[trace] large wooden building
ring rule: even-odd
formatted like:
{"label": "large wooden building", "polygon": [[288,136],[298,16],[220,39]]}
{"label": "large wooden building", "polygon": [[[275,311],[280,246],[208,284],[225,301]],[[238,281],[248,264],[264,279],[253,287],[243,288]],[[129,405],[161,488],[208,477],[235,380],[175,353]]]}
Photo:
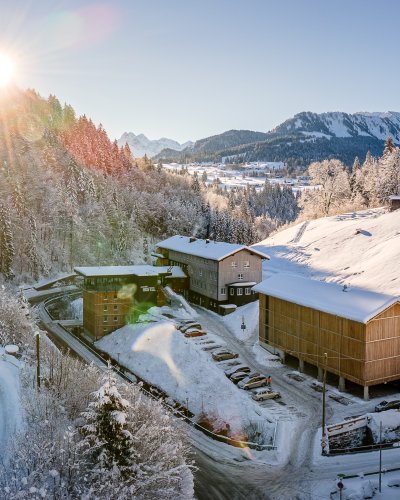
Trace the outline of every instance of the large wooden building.
{"label": "large wooden building", "polygon": [[259,297],[251,288],[262,280],[262,260],[269,256],[244,245],[199,239],[177,235],[158,243],[156,251],[157,265],[175,265],[181,267],[190,280],[189,287],[185,295],[189,301],[223,314],[231,304],[239,306],[255,300]]}
{"label": "large wooden building", "polygon": [[83,326],[86,333],[97,339],[117,329],[134,320],[141,312],[145,312],[149,306],[165,304],[165,297],[162,291],[162,286],[170,286],[176,293],[182,293],[187,287],[187,278],[180,267],[156,267],[149,265],[133,265],[126,266],[76,267],[74,272],[83,277]]}
{"label": "large wooden building", "polygon": [[305,362],[318,367],[320,377],[326,364],[327,371],[339,376],[339,388],[344,389],[346,379],[364,387],[364,398],[368,399],[368,387],[400,378],[400,308],[399,297],[341,285],[313,280],[291,275],[277,274],[267,279],[255,287],[260,297],[259,341],[261,345],[270,351],[280,355],[284,359],[286,354],[297,357],[301,371]]}

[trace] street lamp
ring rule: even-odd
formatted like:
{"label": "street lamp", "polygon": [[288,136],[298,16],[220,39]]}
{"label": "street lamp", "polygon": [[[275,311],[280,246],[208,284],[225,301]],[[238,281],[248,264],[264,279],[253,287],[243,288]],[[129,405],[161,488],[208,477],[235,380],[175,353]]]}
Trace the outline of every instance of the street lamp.
{"label": "street lamp", "polygon": [[327,353],[324,353],[324,362],[323,383],[322,414],[322,438],[321,443],[322,451],[322,455],[326,455],[326,445],[327,447],[326,436],[325,422],[326,418],[326,408],[325,410],[326,402],[326,375],[327,357]]}

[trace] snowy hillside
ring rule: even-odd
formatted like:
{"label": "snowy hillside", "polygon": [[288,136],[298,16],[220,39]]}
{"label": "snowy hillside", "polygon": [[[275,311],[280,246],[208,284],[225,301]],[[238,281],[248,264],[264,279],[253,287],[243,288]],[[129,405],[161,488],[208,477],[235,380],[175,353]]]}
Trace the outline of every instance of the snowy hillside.
{"label": "snowy hillside", "polygon": [[280,232],[255,245],[256,249],[266,253],[272,258],[264,264],[265,279],[272,273],[286,272],[326,281],[332,281],[400,296],[400,211],[388,212],[384,209],[374,209],[324,218],[302,223]]}
{"label": "snowy hillside", "polygon": [[150,157],[157,155],[162,150],[167,148],[179,151],[187,147],[190,147],[193,143],[189,141],[183,144],[168,138],[161,138],[157,140],[150,140],[143,134],[136,135],[132,132],[125,132],[117,142],[120,147],[128,144],[132,152],[135,157],[141,157],[146,154]]}
{"label": "snowy hillside", "polygon": [[367,137],[372,137],[381,140],[385,140],[389,136],[393,137],[394,142],[400,144],[400,113],[396,112],[372,113],[362,112],[353,114],[349,114],[341,112],[331,112],[319,114],[308,112],[302,112],[275,128],[272,132],[282,134],[301,132],[307,136],[312,136],[318,138],[324,137],[328,139],[333,137],[340,138],[346,138],[362,136]]}

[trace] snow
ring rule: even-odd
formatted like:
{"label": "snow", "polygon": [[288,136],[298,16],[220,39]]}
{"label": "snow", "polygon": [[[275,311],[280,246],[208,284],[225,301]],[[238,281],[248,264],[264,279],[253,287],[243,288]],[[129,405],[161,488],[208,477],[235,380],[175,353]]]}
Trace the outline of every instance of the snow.
{"label": "snow", "polygon": [[[287,273],[330,282],[335,282],[361,288],[395,296],[399,295],[400,285],[400,275],[397,271],[400,267],[400,211],[388,212],[383,209],[373,209],[309,221],[304,229],[304,223],[293,226],[278,233],[255,245],[254,248],[270,255],[270,261],[264,263],[264,276],[279,273]],[[358,229],[363,231],[355,234]]]}
{"label": "snow", "polygon": [[368,414],[369,426],[371,430],[374,437],[374,441],[379,444],[380,427],[380,423],[382,423],[382,440],[392,441],[399,439],[400,435],[400,410],[388,410],[382,412],[376,413],[372,413]]}
{"label": "snow", "polygon": [[19,362],[12,356],[5,354],[4,350],[0,346],[0,457],[6,457],[8,442],[17,429],[21,422],[21,412],[19,398]]}
{"label": "snow", "polygon": [[268,259],[268,256],[261,252],[243,245],[208,240],[196,239],[192,242],[190,237],[176,235],[158,243],[157,242],[157,247],[203,258],[213,260],[219,261],[241,250],[247,250],[260,256],[261,258]]}
{"label": "snow", "polygon": [[398,296],[387,295],[353,287],[345,288],[341,285],[334,283],[328,283],[287,274],[279,273],[265,280],[254,287],[255,291],[304,306],[362,323],[366,323],[378,314],[398,301]]}
{"label": "snow", "polygon": [[[259,302],[255,301],[240,307],[230,314],[226,316],[221,317],[221,322],[223,322],[230,332],[232,332],[237,339],[242,340],[247,340],[258,328],[259,306]],[[241,329],[243,319],[247,329]]]}
{"label": "snow", "polygon": [[159,268],[149,265],[134,265],[130,266],[102,266],[80,267],[76,267],[75,270],[78,273],[84,276],[90,277],[101,276],[124,276],[128,275],[145,276],[158,276],[160,272]]}
{"label": "snow", "polygon": [[81,297],[71,301],[70,306],[72,313],[74,318],[81,320],[83,320],[83,298]]}
{"label": "snow", "polygon": [[247,391],[240,390],[226,378],[223,369],[228,367],[226,362],[217,363],[212,360],[211,353],[203,350],[204,344],[197,345],[194,339],[188,339],[176,329],[172,321],[162,321],[149,325],[139,324],[126,326],[101,339],[95,345],[114,356],[118,351],[121,364],[131,369],[145,380],[159,387],[173,398],[189,408],[197,416],[203,411],[214,418],[218,426],[222,428],[228,423],[233,433],[241,436],[251,421],[265,427],[264,433],[271,438],[275,427],[273,419],[266,410],[253,401]]}

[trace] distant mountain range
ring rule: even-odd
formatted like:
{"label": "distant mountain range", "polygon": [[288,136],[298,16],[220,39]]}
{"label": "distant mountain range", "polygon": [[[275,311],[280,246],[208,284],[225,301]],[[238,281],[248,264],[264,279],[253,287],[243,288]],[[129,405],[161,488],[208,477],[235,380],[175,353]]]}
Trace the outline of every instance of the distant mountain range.
{"label": "distant mountain range", "polygon": [[195,161],[284,161],[290,164],[307,166],[310,162],[330,158],[338,158],[350,166],[357,155],[362,161],[369,150],[373,155],[381,155],[386,137],[391,136],[396,144],[400,144],[400,112],[373,113],[363,112],[352,114],[340,112],[331,112],[319,114],[303,111],[266,133],[243,130],[233,130],[203,139],[180,149],[168,146],[155,156],[155,160],[184,162]]}
{"label": "distant mountain range", "polygon": [[132,132],[125,132],[118,141],[118,145],[121,146],[128,144],[132,152],[135,157],[141,157],[145,155],[152,157],[158,154],[164,149],[170,149],[178,152],[193,145],[191,141],[181,144],[174,140],[166,138],[161,138],[157,140],[150,140],[143,134],[136,135]]}

